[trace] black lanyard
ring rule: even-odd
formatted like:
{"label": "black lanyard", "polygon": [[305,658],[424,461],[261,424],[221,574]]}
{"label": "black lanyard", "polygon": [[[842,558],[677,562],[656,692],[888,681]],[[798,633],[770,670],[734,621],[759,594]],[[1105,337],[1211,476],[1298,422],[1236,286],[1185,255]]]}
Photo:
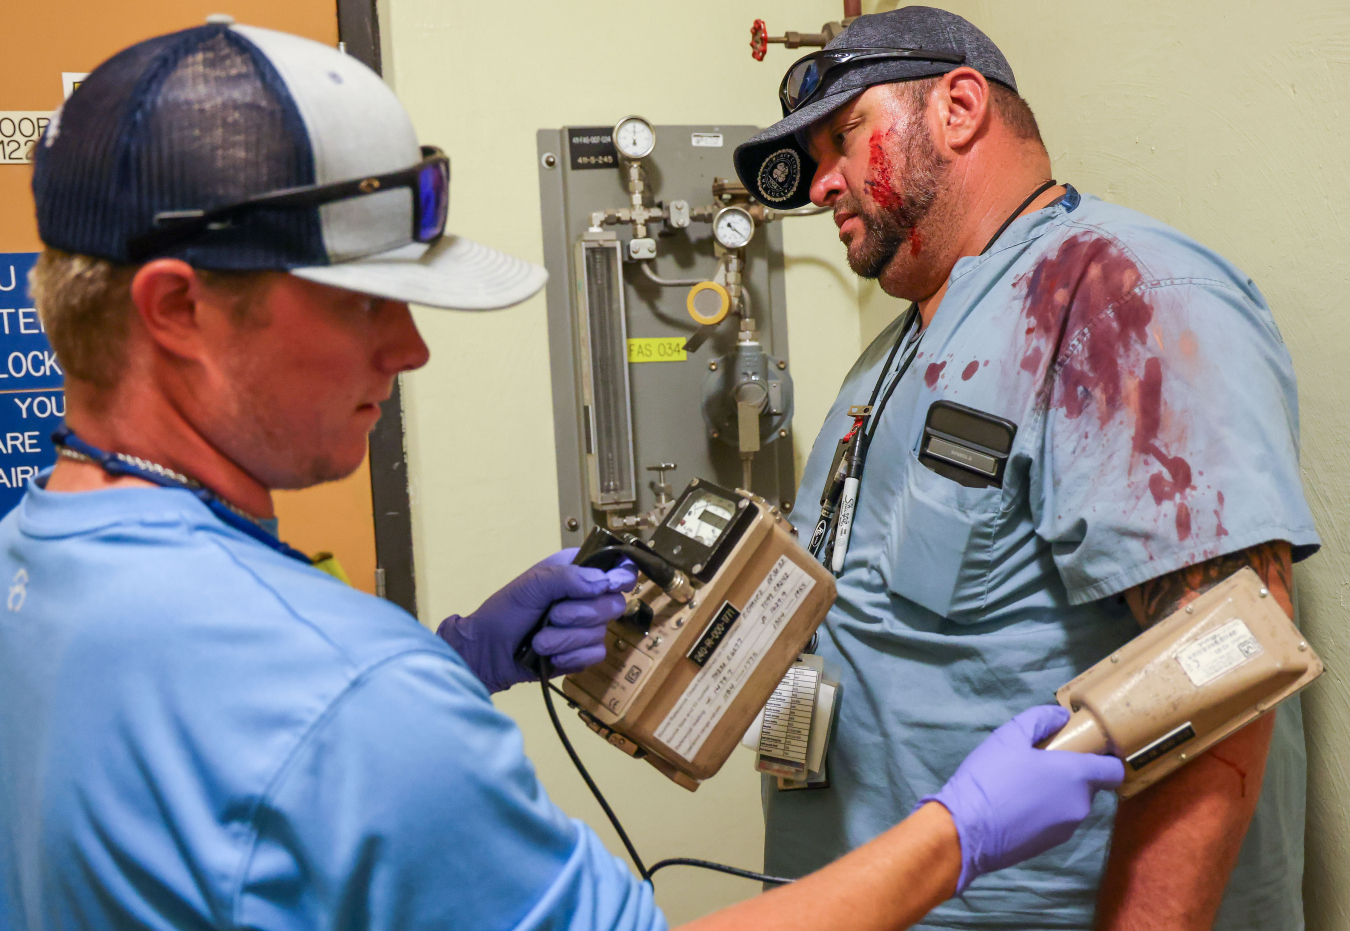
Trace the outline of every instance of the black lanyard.
{"label": "black lanyard", "polygon": [[264,544],[276,551],[308,565],[312,564],[310,558],[300,551],[281,541],[251,519],[239,512],[201,484],[153,462],[124,454],[107,452],[82,440],[64,425],[52,434],[53,443],[64,454],[74,453],[74,458],[98,464],[109,476],[132,476],[165,488],[185,490],[193,494],[222,522]]}
{"label": "black lanyard", "polygon": [[[854,423],[844,442],[847,446],[836,474],[827,475],[828,484],[820,520],[810,543],[811,553],[819,554],[823,544],[825,550],[824,563],[830,565],[835,542],[836,504],[846,479],[853,478],[860,482],[871,441],[879,426],[881,416],[896,388],[916,358],[924,333],[917,303],[912,303],[907,313],[906,318],[882,368],[867,405],[854,415]],[[979,253],[983,256],[1034,200],[1058,183],[1052,179],[1039,186],[1011,212]],[[881,391],[886,382],[895,358],[915,327],[919,327],[918,336],[883,395]],[[844,529],[846,541],[849,528]]]}
{"label": "black lanyard", "polygon": [[[919,340],[915,342],[913,349],[901,366],[878,406],[873,408],[895,357],[919,315],[918,304],[911,304],[908,316],[881,372],[867,406],[872,409],[866,417],[864,426],[870,425],[871,429],[864,432],[859,451],[860,460],[865,461],[868,447],[879,425],[881,415],[900,381],[914,360],[924,331],[920,331]],[[1011,212],[979,253],[982,257],[989,250],[1008,228],[1036,198],[1058,183],[1052,179],[1041,185],[1026,198],[1015,210]],[[862,461],[857,466],[858,474],[862,473]]]}

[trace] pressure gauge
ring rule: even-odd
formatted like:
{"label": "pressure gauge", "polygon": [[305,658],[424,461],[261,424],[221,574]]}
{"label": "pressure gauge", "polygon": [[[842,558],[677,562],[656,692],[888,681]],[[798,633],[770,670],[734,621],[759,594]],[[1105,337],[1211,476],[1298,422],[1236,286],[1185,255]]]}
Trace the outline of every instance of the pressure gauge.
{"label": "pressure gauge", "polygon": [[655,134],[651,125],[641,117],[631,116],[620,121],[616,126],[613,133],[614,142],[619,153],[630,161],[644,158],[652,152],[655,142]]}
{"label": "pressure gauge", "polygon": [[747,210],[740,207],[726,207],[717,213],[713,222],[713,234],[718,243],[728,249],[740,249],[745,247],[753,236],[755,227],[753,219]]}

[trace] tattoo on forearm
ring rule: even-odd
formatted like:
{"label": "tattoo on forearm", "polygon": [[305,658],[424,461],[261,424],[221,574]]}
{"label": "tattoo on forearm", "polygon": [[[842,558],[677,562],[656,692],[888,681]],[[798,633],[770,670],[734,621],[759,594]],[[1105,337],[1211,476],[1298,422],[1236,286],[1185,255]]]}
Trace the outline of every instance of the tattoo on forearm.
{"label": "tattoo on forearm", "polygon": [[1217,585],[1244,567],[1250,567],[1269,585],[1280,585],[1286,593],[1292,590],[1290,548],[1288,542],[1271,541],[1234,553],[1212,559],[1142,583],[1127,594],[1127,600],[1141,622],[1150,625],[1170,615],[1194,597]]}

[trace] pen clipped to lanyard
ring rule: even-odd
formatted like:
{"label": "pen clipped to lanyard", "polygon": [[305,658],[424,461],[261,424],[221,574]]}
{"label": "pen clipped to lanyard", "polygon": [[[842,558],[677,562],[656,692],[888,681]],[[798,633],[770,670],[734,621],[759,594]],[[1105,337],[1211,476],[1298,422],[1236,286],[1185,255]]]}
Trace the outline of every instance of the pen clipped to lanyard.
{"label": "pen clipped to lanyard", "polygon": [[857,411],[870,411],[870,407],[855,406],[849,409],[849,415],[855,417],[854,425],[846,436],[839,442],[829,474],[830,480],[820,500],[821,512],[808,546],[808,551],[819,559],[822,549],[826,546],[834,519],[850,469],[848,453],[856,453],[855,441],[860,433],[866,414],[858,415]]}
{"label": "pen clipped to lanyard", "polygon": [[[840,443],[827,492],[822,498],[822,510],[808,549],[838,576],[842,572],[853,525],[867,451],[878,420],[895,389],[915,359],[922,334],[917,305],[911,305],[897,338],[884,364],[868,404],[849,407],[848,414],[854,421],[852,428]],[[907,341],[910,347],[883,396],[882,391],[896,356]]]}
{"label": "pen clipped to lanyard", "polygon": [[837,576],[842,570],[849,542],[858,495],[863,457],[860,452],[864,439],[863,425],[871,407],[856,408],[862,412],[856,419],[852,438],[849,443],[841,464],[845,473],[842,488],[837,527],[831,549],[831,557],[829,567]]}

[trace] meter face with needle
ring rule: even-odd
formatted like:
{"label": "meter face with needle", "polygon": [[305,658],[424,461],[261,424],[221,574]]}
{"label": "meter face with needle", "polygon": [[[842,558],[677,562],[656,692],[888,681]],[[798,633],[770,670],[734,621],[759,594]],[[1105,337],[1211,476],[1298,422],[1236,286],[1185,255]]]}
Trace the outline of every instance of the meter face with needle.
{"label": "meter face with needle", "polygon": [[614,143],[620,154],[629,159],[634,160],[643,158],[650,154],[654,147],[655,135],[653,128],[647,121],[639,117],[628,117],[618,123],[614,131]]}
{"label": "meter face with needle", "polygon": [[720,211],[714,219],[713,230],[714,237],[724,247],[730,249],[744,248],[750,241],[754,232],[754,221],[747,211],[738,207],[729,207]]}
{"label": "meter face with needle", "polygon": [[722,497],[709,493],[694,496],[672,529],[708,548],[713,546],[731,521],[737,510],[734,503]]}

